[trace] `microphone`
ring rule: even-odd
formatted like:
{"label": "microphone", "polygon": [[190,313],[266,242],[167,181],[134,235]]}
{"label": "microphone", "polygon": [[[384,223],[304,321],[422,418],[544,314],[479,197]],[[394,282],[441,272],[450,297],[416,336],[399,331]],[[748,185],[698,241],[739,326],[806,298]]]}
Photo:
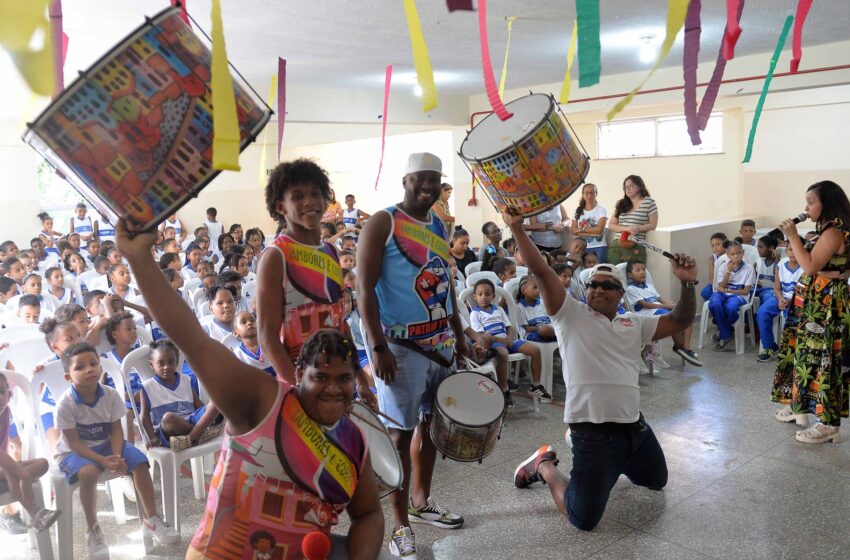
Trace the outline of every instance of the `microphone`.
{"label": "microphone", "polygon": [[318,531],[312,531],[304,536],[301,543],[301,551],[306,560],[326,560],[331,550],[331,541],[325,533]]}
{"label": "microphone", "polygon": [[[778,228],[776,228],[767,233],[768,236],[774,237],[780,240],[784,239],[784,233]],[[793,218],[793,222],[796,224],[808,220],[808,215],[804,212]]]}
{"label": "microphone", "polygon": [[[635,238],[630,240],[637,244],[659,253],[666,257],[670,259],[675,259],[674,255],[669,252],[638,238]],[[627,231],[623,231],[620,236],[620,241],[624,242],[629,240],[631,233]]]}

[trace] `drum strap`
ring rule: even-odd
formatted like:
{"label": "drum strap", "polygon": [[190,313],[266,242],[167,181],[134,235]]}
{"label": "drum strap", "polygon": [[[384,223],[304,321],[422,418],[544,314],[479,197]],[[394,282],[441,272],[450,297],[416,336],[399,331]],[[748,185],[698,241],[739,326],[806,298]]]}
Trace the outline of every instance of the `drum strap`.
{"label": "drum strap", "polygon": [[390,343],[398,345],[414,351],[422,355],[441,366],[447,368],[451,368],[453,364],[452,360],[448,360],[442,356],[438,351],[429,351],[424,349],[418,344],[412,341],[405,339],[394,338],[388,337],[387,339]]}

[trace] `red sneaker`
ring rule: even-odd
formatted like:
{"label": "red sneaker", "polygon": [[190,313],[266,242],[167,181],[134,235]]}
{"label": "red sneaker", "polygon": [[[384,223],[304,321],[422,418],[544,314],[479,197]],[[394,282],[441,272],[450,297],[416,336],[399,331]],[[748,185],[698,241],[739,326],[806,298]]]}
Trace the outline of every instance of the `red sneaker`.
{"label": "red sneaker", "polygon": [[537,481],[544,482],[538,473],[539,466],[542,462],[551,461],[556,466],[559,462],[553,447],[549,445],[544,445],[537,450],[526,460],[519,465],[515,470],[514,483],[517,488],[525,488]]}

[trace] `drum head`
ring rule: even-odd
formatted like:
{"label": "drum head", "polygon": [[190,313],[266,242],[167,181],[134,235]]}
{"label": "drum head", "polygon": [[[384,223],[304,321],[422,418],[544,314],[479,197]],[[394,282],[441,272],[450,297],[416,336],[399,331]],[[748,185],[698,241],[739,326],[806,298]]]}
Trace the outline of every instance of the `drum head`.
{"label": "drum head", "polygon": [[505,105],[509,112],[513,112],[513,116],[505,121],[500,120],[494,112],[486,117],[470,131],[460,148],[461,157],[470,161],[490,158],[500,153],[518,143],[535,129],[542,121],[546,120],[553,107],[552,99],[548,95],[542,94],[532,94],[515,100]]}
{"label": "drum head", "polygon": [[467,371],[462,371],[445,378],[437,388],[436,404],[445,415],[456,423],[468,426],[485,426],[494,422],[503,414],[505,406],[504,397],[496,382],[486,376],[479,373]]}
{"label": "drum head", "polygon": [[396,449],[388,434],[380,428],[382,424],[379,418],[365,405],[359,402],[352,402],[353,412],[368,421],[368,423],[353,414],[349,415],[350,419],[361,428],[365,436],[373,470],[378,478],[385,484],[388,489],[395,489],[401,486],[403,476],[401,463]]}

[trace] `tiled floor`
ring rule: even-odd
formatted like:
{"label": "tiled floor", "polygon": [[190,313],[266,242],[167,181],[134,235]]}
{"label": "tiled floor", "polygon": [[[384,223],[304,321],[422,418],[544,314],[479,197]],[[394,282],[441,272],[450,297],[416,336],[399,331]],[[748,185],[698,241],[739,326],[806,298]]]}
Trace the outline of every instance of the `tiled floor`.
{"label": "tiled floor", "polygon": [[[702,351],[706,368],[682,367],[670,354],[666,358],[674,366],[653,377],[641,376],[643,410],[664,448],[670,471],[669,484],[662,493],[638,488],[622,478],[616,486],[601,524],[592,533],[575,530],[555,509],[547,488],[539,484],[525,490],[514,489],[511,476],[516,465],[542,443],[554,443],[561,459],[560,468],[568,472],[572,460],[563,439],[562,407],[551,404],[534,414],[530,400],[517,397],[494,453],[480,465],[438,461],[433,493],[442,503],[466,516],[466,526],[453,532],[426,526],[415,526],[420,559],[509,559],[517,557],[619,559],[850,558],[850,443],[809,445],[794,441],[795,426],[774,421],[768,395],[774,364],[756,364],[751,347],[746,355]],[[137,523],[117,526],[107,512],[100,517],[115,559],[138,558],[143,555]],[[181,558],[204,505],[194,500],[188,479],[179,486],[184,539],[180,546],[156,548],[150,558]],[[24,538],[0,537],[4,558],[37,558],[35,551],[29,552]],[[74,502],[76,557],[84,558],[83,524],[79,504]],[[101,512],[110,511],[106,500],[101,497]],[[563,395],[563,385],[556,385],[556,398]],[[387,509],[388,532],[392,522]]]}

